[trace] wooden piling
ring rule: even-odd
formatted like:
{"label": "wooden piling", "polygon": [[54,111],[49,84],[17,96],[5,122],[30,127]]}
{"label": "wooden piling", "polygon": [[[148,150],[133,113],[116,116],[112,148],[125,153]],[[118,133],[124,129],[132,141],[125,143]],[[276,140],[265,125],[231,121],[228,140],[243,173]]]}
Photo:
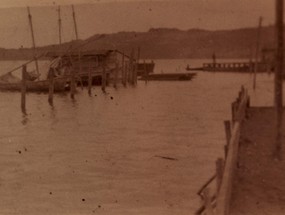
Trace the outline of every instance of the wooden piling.
{"label": "wooden piling", "polygon": [[126,76],[127,78],[126,74],[125,61],[125,56],[123,52],[122,59],[122,82],[123,86],[126,86]]}
{"label": "wooden piling", "polygon": [[91,67],[91,63],[89,63],[88,72],[88,94],[91,95],[92,83]]}
{"label": "wooden piling", "polygon": [[132,49],[129,62],[129,68],[128,73],[129,71],[129,76],[128,80],[129,78],[128,82],[132,85],[133,85],[133,74],[134,76],[133,70],[134,62],[133,64],[134,58],[134,50]]}
{"label": "wooden piling", "polygon": [[101,83],[102,81],[101,86],[101,88],[104,93],[106,89],[106,61],[105,63],[106,59],[104,59],[103,62],[102,76]]}
{"label": "wooden piling", "polygon": [[22,81],[21,96],[21,109],[24,114],[26,114],[26,66],[25,64],[22,68]]}
{"label": "wooden piling", "polygon": [[227,157],[228,147],[230,142],[231,134],[231,125],[230,121],[227,120],[225,121],[224,122],[226,137],[226,144],[224,148],[225,152],[225,158]]}
{"label": "wooden piling", "polygon": [[53,102],[54,86],[54,70],[51,68],[49,71],[49,77],[48,75],[49,79],[49,92],[48,101],[51,106],[53,106]]}
{"label": "wooden piling", "polygon": [[82,74],[82,69],[81,54],[81,50],[78,51],[78,55],[79,69],[79,73],[78,77],[80,82],[81,88],[83,91],[83,84],[82,79],[80,75]]}
{"label": "wooden piling", "polygon": [[117,81],[118,77],[119,67],[118,62],[116,62],[116,65],[114,77],[113,87],[116,88],[117,88]]}
{"label": "wooden piling", "polygon": [[70,95],[73,100],[74,98],[76,85],[75,87],[75,72],[74,68],[70,68],[71,70],[71,74],[70,89]]}
{"label": "wooden piling", "polygon": [[137,74],[140,58],[140,47],[138,47],[137,60],[135,65],[134,76],[134,84],[137,85]]}
{"label": "wooden piling", "polygon": [[144,59],[144,72],[145,80],[145,84],[147,84],[148,80],[148,74],[146,66],[146,63]]}
{"label": "wooden piling", "polygon": [[213,68],[215,72],[216,69],[216,56],[214,52],[212,56],[213,64]]}

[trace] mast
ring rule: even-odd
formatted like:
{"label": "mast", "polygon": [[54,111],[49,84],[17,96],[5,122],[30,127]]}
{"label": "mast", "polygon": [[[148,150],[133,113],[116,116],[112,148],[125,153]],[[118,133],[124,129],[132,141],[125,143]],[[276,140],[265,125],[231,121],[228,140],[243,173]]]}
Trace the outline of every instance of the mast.
{"label": "mast", "polygon": [[77,25],[75,13],[73,4],[72,6],[72,13],[73,17],[74,25],[75,32],[76,40],[78,40],[78,34]]}
{"label": "mast", "polygon": [[[74,7],[72,4],[72,14],[74,23],[74,27],[76,39],[78,42],[79,37],[78,39],[78,32],[76,19]],[[81,58],[81,51],[79,48],[78,53],[79,69],[79,73],[83,72],[82,71]]]}
{"label": "mast", "polygon": [[276,60],[275,81],[275,103],[277,123],[276,124],[276,150],[275,154],[277,157],[277,159],[281,160],[282,148],[282,128],[283,106],[283,100],[282,96],[283,85],[282,87],[283,71],[284,67],[283,64],[284,58],[283,60],[284,55],[283,52],[284,48],[284,44],[283,39],[284,39],[283,32],[284,29],[283,24],[283,7],[284,5],[283,0],[276,0],[276,51]]}
{"label": "mast", "polygon": [[31,32],[32,40],[33,50],[34,54],[34,58],[35,62],[36,70],[38,76],[38,80],[40,75],[39,72],[39,68],[36,53],[37,55],[36,50],[35,40],[34,33],[32,19],[31,12],[30,14],[30,9],[31,8],[27,7],[29,22]]}
{"label": "mast", "polygon": [[58,28],[59,32],[59,42],[60,46],[62,42],[61,31],[62,33],[62,28],[61,13],[61,9],[59,5],[58,7],[58,24],[59,30]]}
{"label": "mast", "polygon": [[259,54],[260,38],[261,34],[262,22],[262,17],[259,18],[259,23],[257,33],[256,47],[255,60],[254,72],[253,83],[253,88],[255,91],[256,85],[256,74],[258,70],[258,62]]}

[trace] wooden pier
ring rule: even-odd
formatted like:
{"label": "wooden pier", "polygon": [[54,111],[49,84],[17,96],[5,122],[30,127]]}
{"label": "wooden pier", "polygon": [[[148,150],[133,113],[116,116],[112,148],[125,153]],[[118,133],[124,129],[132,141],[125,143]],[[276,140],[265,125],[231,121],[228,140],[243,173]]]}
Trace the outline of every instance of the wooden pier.
{"label": "wooden pier", "polygon": [[[201,207],[197,210],[196,215],[211,215],[215,214],[220,215],[225,215],[229,214],[233,183],[237,166],[238,152],[240,137],[241,127],[242,121],[246,118],[247,110],[249,106],[249,97],[246,90],[242,87],[237,98],[235,102],[232,103],[232,117],[231,121],[225,121],[226,141],[224,158],[218,158],[216,164],[216,172],[213,177],[212,176],[208,182],[207,181],[197,193],[201,197],[203,202]],[[209,186],[215,182],[215,187],[214,191],[210,192]]]}
{"label": "wooden pier", "polygon": [[181,81],[192,80],[196,75],[196,73],[163,73],[161,74],[150,74],[144,75],[139,79],[142,80],[147,80],[164,81]]}
{"label": "wooden pier", "polygon": [[267,63],[259,62],[256,64],[253,62],[226,62],[222,63],[204,63],[201,69],[201,70],[205,71],[218,72],[246,72],[244,73],[252,72],[256,69],[254,68],[257,67],[256,70],[258,72],[267,72],[271,70],[272,69],[270,65]]}

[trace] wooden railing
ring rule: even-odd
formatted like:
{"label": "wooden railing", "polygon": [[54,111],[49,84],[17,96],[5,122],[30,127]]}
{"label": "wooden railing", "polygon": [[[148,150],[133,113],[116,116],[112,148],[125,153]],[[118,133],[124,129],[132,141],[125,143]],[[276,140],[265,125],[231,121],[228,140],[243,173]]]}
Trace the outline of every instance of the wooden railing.
{"label": "wooden railing", "polygon": [[[246,116],[246,108],[249,107],[249,97],[246,90],[242,86],[238,96],[235,102],[232,103],[232,121],[224,121],[227,141],[225,147],[225,158],[218,158],[216,162],[216,172],[201,188],[197,194],[201,196],[203,203],[202,205],[196,212],[197,215],[207,215],[211,214],[220,215],[225,215],[229,214],[229,206],[230,202],[232,185],[236,166],[237,162],[237,158],[240,135],[240,127],[242,122]],[[215,180],[216,184],[216,190],[211,195],[209,187]]]}

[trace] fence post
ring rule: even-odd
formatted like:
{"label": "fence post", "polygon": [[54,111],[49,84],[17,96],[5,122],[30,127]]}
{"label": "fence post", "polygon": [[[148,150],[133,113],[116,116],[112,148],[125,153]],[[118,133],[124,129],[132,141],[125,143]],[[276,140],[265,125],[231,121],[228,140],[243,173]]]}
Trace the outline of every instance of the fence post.
{"label": "fence post", "polygon": [[227,154],[230,141],[231,135],[231,125],[230,121],[226,120],[225,122],[224,120],[224,125],[225,129],[226,137],[225,154],[225,159],[227,156]]}
{"label": "fence post", "polygon": [[218,195],[222,182],[223,175],[224,169],[224,159],[222,158],[218,158],[216,161],[216,173],[217,189],[217,193]]}
{"label": "fence post", "polygon": [[22,80],[21,95],[21,109],[24,114],[26,114],[26,65],[23,65],[22,70]]}
{"label": "fence post", "polygon": [[49,78],[49,94],[48,101],[51,106],[53,106],[53,102],[54,86],[54,70],[51,68],[50,68],[48,76]]}

